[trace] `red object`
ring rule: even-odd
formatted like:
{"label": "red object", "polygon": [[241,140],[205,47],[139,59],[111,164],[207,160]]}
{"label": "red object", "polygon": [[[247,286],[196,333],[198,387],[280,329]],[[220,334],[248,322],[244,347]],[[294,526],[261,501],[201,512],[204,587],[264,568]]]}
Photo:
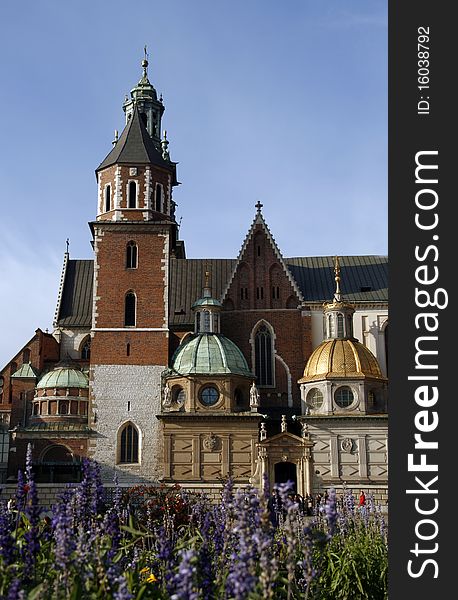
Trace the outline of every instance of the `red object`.
{"label": "red object", "polygon": [[366,500],[364,492],[361,492],[360,496],[359,497],[359,506],[364,506],[366,502]]}

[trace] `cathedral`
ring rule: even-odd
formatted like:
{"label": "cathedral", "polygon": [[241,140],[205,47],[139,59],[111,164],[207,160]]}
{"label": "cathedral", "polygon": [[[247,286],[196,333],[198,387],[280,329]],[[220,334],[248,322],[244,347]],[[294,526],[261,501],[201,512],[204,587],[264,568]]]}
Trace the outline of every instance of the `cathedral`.
{"label": "cathedral", "polygon": [[13,483],[24,464],[27,445],[31,444],[35,477],[42,485],[75,482],[81,477],[81,458],[89,456],[98,462],[107,486],[117,477],[122,485],[163,482],[196,491],[217,490],[229,476],[239,485],[293,481],[299,494],[316,494],[330,487],[366,489],[384,502],[387,492],[387,343],[388,339],[387,258],[379,256],[338,256],[338,248],[330,248],[331,256],[283,257],[257,202],[237,259],[188,259],[175,216],[173,190],[179,183],[162,122],[165,106],[150,81],[145,56],[142,75],[123,105],[126,126],[96,170],[97,193],[94,197],[94,219],[91,223],[93,258],[82,260],[64,256],[52,334],[38,329],[0,372],[0,484]]}

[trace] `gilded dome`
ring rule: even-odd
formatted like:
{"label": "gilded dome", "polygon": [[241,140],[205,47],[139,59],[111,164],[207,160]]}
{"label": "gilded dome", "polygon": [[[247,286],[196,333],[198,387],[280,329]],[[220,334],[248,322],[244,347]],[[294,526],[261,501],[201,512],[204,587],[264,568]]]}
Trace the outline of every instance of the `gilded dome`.
{"label": "gilded dome", "polygon": [[367,377],[384,379],[376,358],[368,348],[354,339],[331,339],[323,342],[314,350],[306,364],[303,377],[299,383],[303,383],[310,381],[331,378],[358,378]]}
{"label": "gilded dome", "polygon": [[54,369],[45,374],[40,380],[37,385],[37,389],[50,388],[88,388],[89,384],[88,377],[80,369],[62,366]]}
{"label": "gilded dome", "polygon": [[206,375],[213,374],[235,374],[252,377],[253,376],[241,351],[233,342],[221,334],[211,333],[202,333],[189,336],[177,349],[172,359],[172,364],[169,374],[187,375],[192,374]]}

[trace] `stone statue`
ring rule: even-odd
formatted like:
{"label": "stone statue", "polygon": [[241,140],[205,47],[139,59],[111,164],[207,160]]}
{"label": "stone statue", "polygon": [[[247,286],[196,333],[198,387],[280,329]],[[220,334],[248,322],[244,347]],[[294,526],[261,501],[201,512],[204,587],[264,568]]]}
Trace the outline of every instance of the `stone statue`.
{"label": "stone statue", "polygon": [[250,389],[250,406],[253,410],[253,408],[258,408],[259,406],[260,396],[257,388],[254,382],[253,382]]}
{"label": "stone statue", "polygon": [[309,437],[309,433],[308,429],[309,427],[307,423],[306,422],[302,422],[301,425],[301,432],[302,438],[308,439],[307,438]]}
{"label": "stone statue", "polygon": [[282,415],[281,426],[281,432],[287,432],[287,428],[286,415]]}
{"label": "stone statue", "polygon": [[167,383],[164,387],[163,392],[163,407],[166,408],[170,408],[171,404],[171,391]]}
{"label": "stone statue", "polygon": [[265,440],[267,436],[266,425],[264,422],[261,422],[260,429],[260,441],[264,441]]}

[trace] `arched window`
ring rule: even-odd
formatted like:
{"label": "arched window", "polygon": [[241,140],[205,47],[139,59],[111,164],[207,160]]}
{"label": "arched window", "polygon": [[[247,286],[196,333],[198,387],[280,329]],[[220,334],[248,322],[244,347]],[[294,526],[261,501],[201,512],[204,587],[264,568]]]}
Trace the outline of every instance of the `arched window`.
{"label": "arched window", "polygon": [[129,241],[126,248],[126,268],[131,269],[137,268],[137,263],[138,249],[136,243],[133,241]]}
{"label": "arched window", "polygon": [[91,340],[89,336],[84,342],[81,348],[81,359],[84,360],[90,360]]}
{"label": "arched window", "polygon": [[22,361],[24,365],[30,363],[30,355],[31,353],[29,348],[25,348],[23,351]]}
{"label": "arched window", "polygon": [[139,437],[137,428],[130,423],[126,424],[122,430],[120,440],[120,463],[138,463],[139,451]]}
{"label": "arched window", "polygon": [[132,292],[128,292],[125,297],[125,312],[124,325],[132,327],[136,325],[136,295]]}
{"label": "arched window", "polygon": [[162,187],[159,183],[156,186],[156,211],[161,212],[163,211],[163,206]]}
{"label": "arched window", "polygon": [[137,206],[137,183],[134,181],[130,181],[128,185],[128,208],[136,208]]}
{"label": "arched window", "polygon": [[255,373],[257,377],[257,385],[262,386],[273,386],[273,360],[272,337],[270,332],[266,325],[261,325],[255,335]]}
{"label": "arched window", "polygon": [[107,212],[111,210],[111,185],[107,185],[105,188],[105,212]]}
{"label": "arched window", "polygon": [[333,315],[328,315],[328,338],[334,338],[335,336],[335,325]]}
{"label": "arched window", "polygon": [[342,338],[344,337],[344,319],[343,315],[339,313],[337,316],[337,337]]}

